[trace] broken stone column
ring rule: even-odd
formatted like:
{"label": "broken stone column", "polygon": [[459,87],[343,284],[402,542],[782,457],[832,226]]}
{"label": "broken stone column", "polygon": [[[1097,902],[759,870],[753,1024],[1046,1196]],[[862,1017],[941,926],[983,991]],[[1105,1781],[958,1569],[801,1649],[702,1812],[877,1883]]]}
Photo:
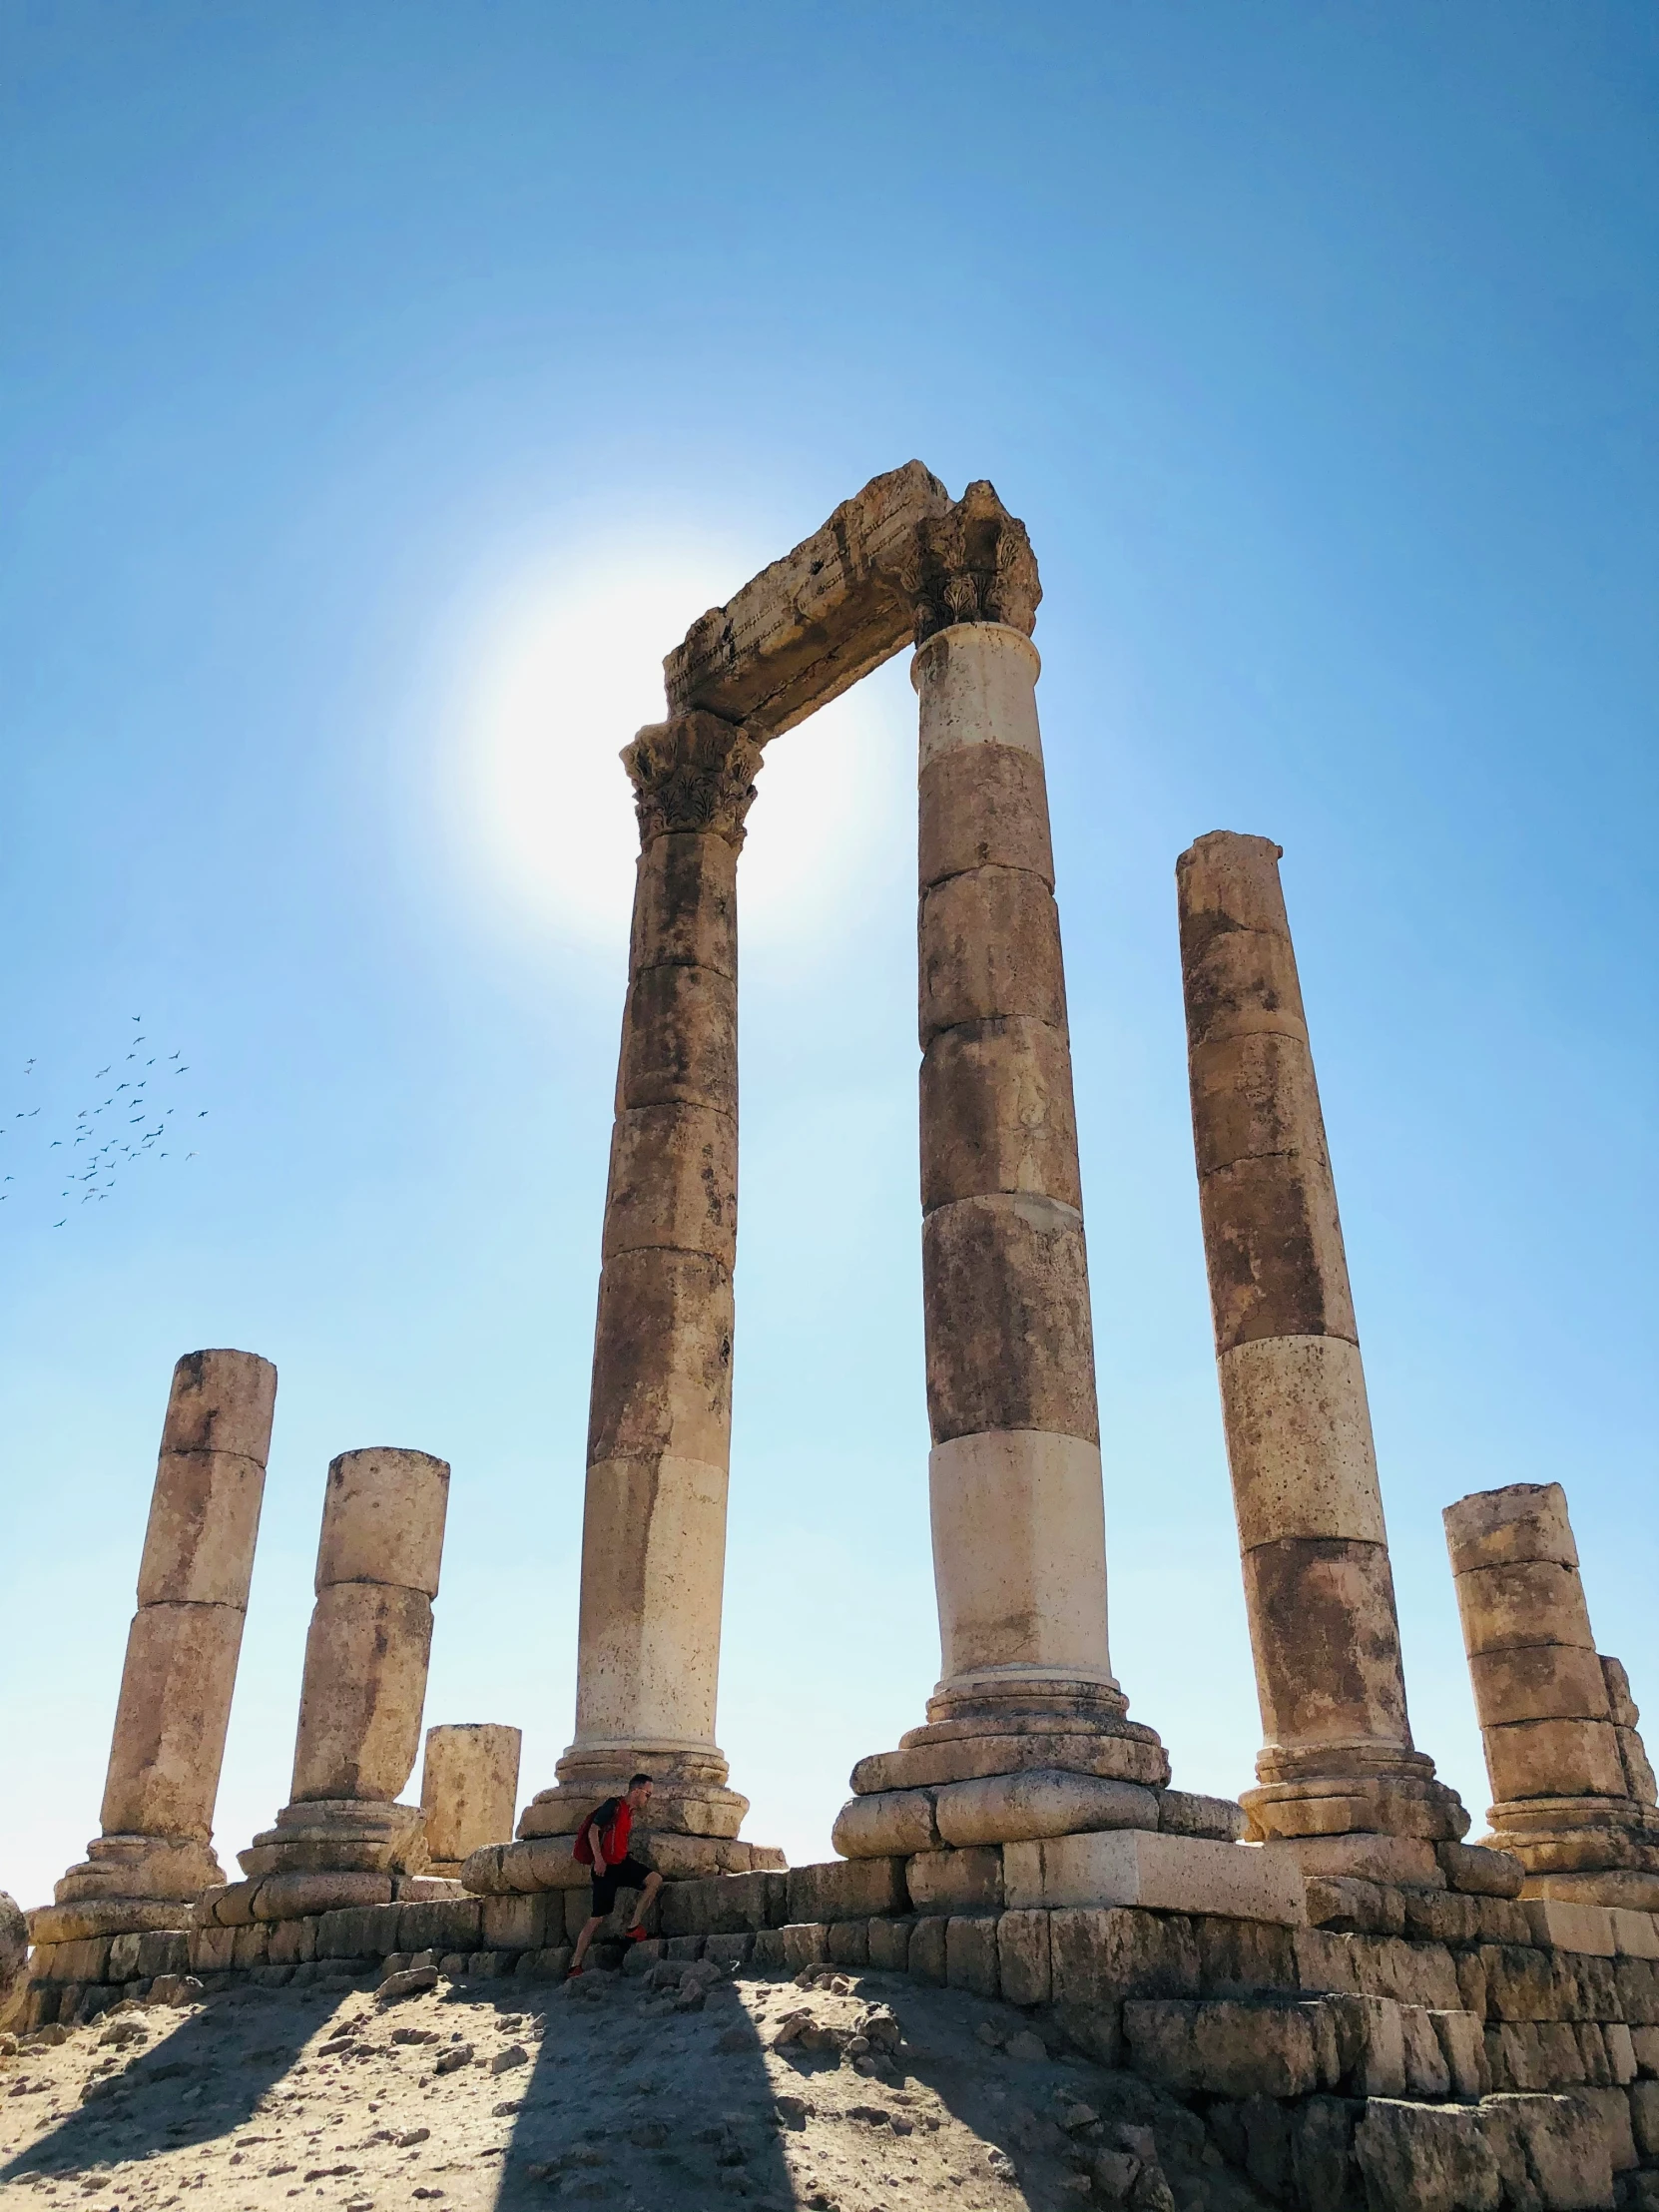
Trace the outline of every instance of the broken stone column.
{"label": "broken stone column", "polygon": [[56,1884],[56,1904],[30,1916],[36,1943],[183,1928],[191,1900],[224,1877],[210,1841],[255,1554],[276,1386],[276,1368],[254,1354],[211,1349],[184,1357],[174,1371],[138,1583],[138,1609],[130,1629],[102,1808],[102,1834],[88,1845],[89,1856]]}
{"label": "broken stone column", "polygon": [[420,1797],[430,1874],[458,1879],[462,1862],[474,1851],[513,1837],[522,1738],[520,1730],[500,1724],[437,1726],[427,1731]]}
{"label": "broken stone column", "polygon": [[728,1765],[715,1740],[729,1466],[737,1185],[737,863],[761,753],[743,729],[696,710],[641,732],[622,757],[635,786],[641,837],[603,1243],[591,1399],[583,1536],[575,1738],[557,1766],[558,1787],[537,1795],[519,1823],[521,1840],[570,1836],[587,1812],[643,1769],[655,1777],[651,1828],[709,1840],[735,1839],[749,1801],[727,1787]]}
{"label": "broken stone column", "polygon": [[1622,1664],[1596,1653],[1564,1491],[1554,1484],[1516,1484],[1468,1495],[1444,1510],[1443,1517],[1490,1786],[1490,1843],[1511,1852],[1527,1870],[1526,1895],[1654,1910],[1659,1907],[1659,1820],[1653,1776],[1637,1728],[1638,1716]]}
{"label": "broken stone column", "polygon": [[1195,1145],[1224,1419],[1265,1743],[1256,1763],[1260,1786],[1242,1799],[1262,1837],[1300,1839],[1362,1832],[1432,1841],[1459,1839],[1468,1816],[1411,1742],[1385,1527],[1353,1303],[1310,1043],[1278,868],[1280,848],[1267,838],[1218,832],[1201,837],[1176,863]]}
{"label": "broken stone column", "polygon": [[[980,483],[943,518],[920,525],[914,576],[916,652],[911,674],[919,699],[919,1000],[923,1290],[931,1447],[929,1490],[942,1665],[924,1726],[904,1736],[900,1751],[861,1762],[834,1837],[846,1856],[1005,1841],[1104,1827],[1156,1828],[1168,1764],[1154,1731],[1132,1723],[1109,1657],[1102,1471],[1063,968],[1035,688],[1040,662],[1030,637],[1041,586],[1024,529]],[[929,1791],[974,1780],[972,1805]]]}
{"label": "broken stone column", "polygon": [[247,1881],[204,1903],[215,1919],[283,1920],[350,1906],[389,1902],[426,1869],[421,1808],[396,1802],[417,1757],[450,1480],[449,1464],[416,1450],[376,1447],[341,1454],[329,1466],[314,1583],[316,1600],[307,1638],[289,1804],[239,1858]]}

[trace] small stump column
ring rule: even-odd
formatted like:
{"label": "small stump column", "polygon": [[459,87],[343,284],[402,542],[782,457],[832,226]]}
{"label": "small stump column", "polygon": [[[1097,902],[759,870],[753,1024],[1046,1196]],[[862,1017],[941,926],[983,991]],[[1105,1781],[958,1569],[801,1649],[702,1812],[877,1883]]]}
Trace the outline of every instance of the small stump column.
{"label": "small stump column", "polygon": [[1274,842],[1219,831],[1199,839],[1176,863],[1195,1144],[1223,1410],[1265,1742],[1256,1764],[1260,1786],[1243,1800],[1260,1835],[1295,1839],[1366,1831],[1432,1841],[1460,1838],[1468,1816],[1411,1742],[1383,1512],[1342,1231]]}
{"label": "small stump column", "polygon": [[1526,1895],[1659,1910],[1659,1812],[1624,1668],[1596,1652],[1564,1490],[1554,1484],[1517,1484],[1468,1495],[1444,1510],[1443,1518],[1493,1803],[1488,1842],[1513,1854],[1527,1870]]}
{"label": "small stump column", "polygon": [[406,1877],[422,1874],[426,1858],[421,1811],[397,1801],[417,1756],[449,1488],[450,1466],[420,1451],[378,1447],[342,1454],[329,1465],[315,1576],[316,1601],[307,1638],[289,1805],[239,1859],[248,1881],[214,1915],[278,1921],[350,1906],[390,1902]]}
{"label": "small stump column", "polygon": [[184,1927],[189,1901],[224,1878],[210,1841],[258,1534],[276,1383],[275,1367],[250,1353],[212,1349],[186,1356],[174,1372],[138,1582],[138,1610],[131,1625],[102,1807],[102,1833],[56,1886],[56,1905],[30,1916],[37,1943]]}
{"label": "small stump column", "polygon": [[430,1874],[458,1879],[462,1862],[474,1851],[513,1837],[522,1738],[520,1730],[499,1724],[441,1725],[427,1731],[421,1786],[421,1806]]}

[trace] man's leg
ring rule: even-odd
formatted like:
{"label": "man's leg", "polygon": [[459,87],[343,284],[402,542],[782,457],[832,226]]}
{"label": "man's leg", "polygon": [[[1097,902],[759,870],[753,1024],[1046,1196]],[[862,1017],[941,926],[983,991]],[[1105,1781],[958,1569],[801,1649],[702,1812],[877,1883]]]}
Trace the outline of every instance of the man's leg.
{"label": "man's leg", "polygon": [[573,1974],[581,1970],[587,1951],[595,1934],[602,1925],[605,1915],[595,1914],[587,1920],[579,1934],[569,1972]]}
{"label": "man's leg", "polygon": [[651,1871],[647,1877],[629,1927],[630,1932],[640,1927],[648,1907],[662,1886],[663,1876],[658,1871]]}

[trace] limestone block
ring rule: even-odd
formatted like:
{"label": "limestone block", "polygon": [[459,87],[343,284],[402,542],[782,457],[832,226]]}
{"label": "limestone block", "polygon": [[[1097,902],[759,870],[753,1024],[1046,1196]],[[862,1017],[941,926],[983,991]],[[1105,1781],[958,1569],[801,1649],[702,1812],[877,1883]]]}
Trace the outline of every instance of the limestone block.
{"label": "limestone block", "polygon": [[1534,1944],[1607,1957],[1615,1955],[1616,1945],[1611,1916],[1606,1908],[1588,1905],[1576,1905],[1538,1899],[1523,1899],[1522,1903]]}
{"label": "limestone block", "polygon": [[1649,1959],[1659,1958],[1659,1921],[1652,1912],[1633,1911],[1616,1907],[1607,1909],[1616,1950],[1621,1953]]}
{"label": "limestone block", "polygon": [[1630,2028],[1622,2021],[1600,2022],[1600,2031],[1607,2056],[1610,2077],[1615,2086],[1627,2086],[1636,2080],[1638,2069]]}
{"label": "limestone block", "polygon": [[190,1963],[193,1971],[199,1973],[224,1971],[229,1969],[233,1960],[236,1930],[215,1925],[197,1925],[190,1933]]}
{"label": "limestone block", "polygon": [[[827,1942],[829,1959],[834,1964],[862,1968],[868,1962],[868,1921],[847,1921],[829,1924]],[[720,1941],[720,1937],[710,1937],[711,1942]]]}
{"label": "limestone block", "polygon": [[[235,1455],[226,1450],[171,1450],[163,1443],[138,1579],[139,1606],[163,1603],[216,1604],[246,1609],[265,1483],[265,1456]],[[276,1374],[263,1361],[254,1363],[271,1374],[273,1393]]]}
{"label": "limestone block", "polygon": [[[936,1738],[930,1729],[922,1742],[907,1742],[906,1748],[861,1759],[852,1770],[851,1787],[860,1793],[923,1787],[1017,1772],[1027,1768],[1062,1768],[1075,1773],[1110,1776],[1156,1788],[1168,1781],[1168,1758],[1154,1734],[1124,1722],[1119,1733],[1067,1733],[1073,1722],[1040,1720],[1028,1733],[963,1734],[950,1738]],[[1180,1793],[1165,1793],[1164,1805]]]}
{"label": "limestone block", "polygon": [[1159,1827],[1164,1833],[1237,1844],[1244,1840],[1249,1824],[1243,1809],[1236,1801],[1171,1789],[1161,1792],[1159,1803]]}
{"label": "limestone block", "polygon": [[904,1864],[908,1897],[918,1912],[927,1913],[989,1909],[1003,1904],[1002,1852],[996,1847],[956,1849],[915,1854]]}
{"label": "limestone block", "polygon": [[244,1624],[244,1611],[232,1605],[157,1603],[142,1605],[131,1623],[101,1815],[105,1833],[160,1834],[208,1843]]}
{"label": "limestone block", "polygon": [[1492,1650],[1471,1656],[1469,1665],[1477,1712],[1483,1729],[1502,1724],[1552,1718],[1606,1720],[1605,1685],[1596,1653],[1583,1647],[1545,1643]]}
{"label": "limestone block", "polygon": [[1471,1658],[1490,1651],[1552,1643],[1593,1651],[1593,1640],[1577,1569],[1552,1560],[1525,1559],[1469,1569],[1456,1576],[1455,1586],[1466,1651]]}
{"label": "limestone block", "polygon": [[188,1926],[192,1907],[176,1899],[130,1899],[113,1898],[34,1909],[26,1916],[32,1938],[38,1945],[118,1934],[173,1931]]}
{"label": "limestone block", "polygon": [[1081,1198],[1069,1047],[1063,1032],[1031,1017],[1012,1016],[962,1025],[936,1035],[925,1051],[920,1070],[922,1203],[925,1214],[942,1205],[984,1193],[1030,1193],[1080,1210]]}
{"label": "limestone block", "polygon": [[1156,1793],[1126,1782],[1053,1770],[1037,1769],[942,1787],[935,1794],[936,1829],[945,1844],[958,1848],[1121,1828],[1156,1829],[1160,1810]]}
{"label": "limestone block", "polygon": [[1495,2212],[1502,2199],[1498,2161],[1486,2139],[1479,2114],[1463,2108],[1398,2101],[1372,2097],[1354,2139],[1355,2156],[1365,2180],[1369,2204],[1379,2212],[1409,2206],[1416,2212]]}
{"label": "limestone block", "polygon": [[1444,1890],[1446,1879],[1434,1845],[1413,1837],[1359,1833],[1269,1842],[1260,1848],[1275,1860],[1296,1863],[1305,1877],[1348,1878],[1395,1887],[1432,1891]]}
{"label": "limestone block", "polygon": [[816,1923],[904,1914],[910,1908],[905,1886],[905,1862],[897,1857],[832,1862],[790,1869],[787,1878],[788,1909],[791,1923]]}
{"label": "limestone block", "polygon": [[265,1461],[269,1451],[276,1384],[276,1367],[256,1355],[232,1350],[204,1350],[183,1357],[174,1370],[163,1435],[163,1452],[218,1452]]}
{"label": "limestone block", "polygon": [[1632,2083],[1629,2092],[1629,2104],[1635,2144],[1641,2155],[1649,2159],[1659,2159],[1659,2081],[1649,2078]]}
{"label": "limestone block", "polygon": [[736,1120],[731,1114],[705,1106],[675,1103],[619,1110],[614,1123],[602,1244],[603,1256],[658,1247],[706,1253],[731,1270],[736,1258],[738,1139]]}
{"label": "limestone block", "polygon": [[[1488,2092],[1491,2086],[1481,2019],[1467,2010],[1440,2010],[1425,2013],[1438,2042],[1449,2085],[1448,2093],[1464,2101],[1474,2101]],[[1401,2008],[1403,2044],[1405,2008]]]}
{"label": "limestone block", "polygon": [[1190,2001],[1134,1998],[1123,2005],[1123,2027],[1134,2068],[1179,2094],[1198,2091],[1240,2098],[1254,2096],[1301,2097],[1323,2085],[1313,2005],[1276,2006],[1223,2000]]}
{"label": "limestone block", "polygon": [[1270,839],[1214,831],[1196,841],[1177,861],[1181,948],[1190,1036],[1196,1047],[1256,1031],[1306,1037],[1306,1025],[1277,861],[1282,849]]}
{"label": "limestone block", "polygon": [[1080,1435],[995,1427],[937,1442],[929,1454],[929,1501],[945,1683],[956,1683],[985,1670],[1042,1666],[1079,1680],[1113,1685],[1107,1631],[1103,1497],[1098,1445]]}
{"label": "limestone block", "polygon": [[270,1927],[257,1923],[233,1932],[232,1967],[244,1969],[269,1962]]}
{"label": "limestone block", "polygon": [[1659,1803],[1659,1789],[1641,1737],[1634,1727],[1620,1727],[1615,1730],[1628,1794],[1638,1804],[1650,1808]]}
{"label": "limestone block", "polygon": [[1221,1356],[1218,1365],[1242,1548],[1289,1538],[1322,1537],[1382,1546],[1385,1536],[1362,1362],[1357,1345],[1339,1337],[1299,1335],[1243,1343]]}
{"label": "limestone block", "polygon": [[938,1207],[924,1218],[922,1231],[928,1402],[935,1442],[986,1431],[1035,1430],[1099,1442],[1082,1219],[1074,1209],[1031,1193],[974,1197]]}
{"label": "limestone block", "polygon": [[1646,2078],[1659,2077],[1659,2025],[1631,2023],[1630,2030],[1632,2045],[1640,2072]]}
{"label": "limestone block", "polygon": [[1294,1992],[1301,1988],[1293,1931],[1274,1924],[1206,1916],[1194,1916],[1191,1925],[1198,1951],[1201,1992],[1216,1997],[1255,1994],[1272,1990]]}
{"label": "limestone block", "polygon": [[253,1919],[261,1923],[319,1916],[351,1908],[390,1905],[393,1895],[393,1879],[389,1874],[363,1871],[302,1871],[273,1874],[258,1884],[253,1907]]}
{"label": "limestone block", "polygon": [[1385,1545],[1340,1539],[1291,1539],[1255,1546],[1242,1559],[1264,1733],[1270,1743],[1310,1744],[1367,1740],[1403,1746],[1409,1743],[1389,1560]]}
{"label": "limestone block", "polygon": [[658,1250],[617,1254],[605,1265],[600,1284],[588,1449],[590,1467],[641,1460],[649,1468],[663,1452],[724,1469],[729,1454],[733,1301],[730,1271],[707,1255]]}
{"label": "limestone block", "polygon": [[1435,1844],[1435,1854],[1452,1890],[1471,1896],[1510,1899],[1518,1897],[1524,1880],[1524,1868],[1510,1853],[1448,1841]]}
{"label": "limestone block", "polygon": [[838,1854],[850,1858],[908,1855],[935,1849],[940,1841],[934,1821],[932,1792],[918,1789],[884,1792],[853,1798],[838,1813],[831,1832],[832,1846]]}
{"label": "limestone block", "polygon": [[1572,1796],[1619,1797],[1625,1784],[1615,1731],[1606,1720],[1550,1719],[1483,1727],[1483,1747],[1494,1799],[1502,1801],[1539,1797]]}
{"label": "limestone block", "polygon": [[1483,1933],[1482,1901],[1448,1890],[1437,1892],[1405,1891],[1394,1892],[1404,1908],[1404,1933],[1413,1939],[1463,1946],[1480,1940]]}
{"label": "limestone block", "polygon": [[1279,1157],[1245,1158],[1204,1175],[1199,1187],[1218,1355],[1225,1356],[1245,1344],[1274,1337],[1357,1336],[1334,1188],[1317,1166],[1321,1144]]}
{"label": "limestone block", "polygon": [[546,1901],[539,1897],[511,1897],[482,1901],[472,1898],[401,1905],[397,1927],[397,1946],[412,1953],[429,1949],[439,1953],[483,1947],[505,1949],[536,1949],[557,1938],[557,1930],[550,1938],[546,1931]]}
{"label": "limestone block", "polygon": [[1040,738],[1033,692],[1041,661],[1028,636],[1003,623],[969,622],[939,632],[919,647],[910,672],[918,695],[921,776],[952,754],[975,753],[992,746],[1015,748],[1040,760]]}
{"label": "limestone block", "polygon": [[925,1914],[911,1925],[906,1969],[911,1978],[929,1985],[944,1986],[946,1973],[946,1938],[947,1917]]}
{"label": "limestone block", "polygon": [[1450,2070],[1434,2025],[1435,2016],[1422,2006],[1400,2006],[1399,2010],[1407,2095],[1438,2100],[1451,2093]]}
{"label": "limestone block", "polygon": [[737,988],[735,978],[701,966],[662,964],[642,969],[631,982],[626,1009],[619,1066],[618,1101],[622,1110],[679,1104],[707,1108],[735,1119],[737,1110]]}
{"label": "limestone block", "polygon": [[1453,1574],[1517,1562],[1550,1561],[1576,1570],[1580,1566],[1563,1488],[1557,1482],[1542,1485],[1515,1484],[1469,1494],[1445,1508],[1442,1515]]}
{"label": "limestone block", "polygon": [[925,887],[988,864],[1030,871],[1050,888],[1054,880],[1048,803],[1040,753],[991,739],[986,742],[936,751],[921,769],[918,781],[918,881]]}
{"label": "limestone block", "polygon": [[1638,2166],[1639,2160],[1633,2137],[1631,2114],[1627,2092],[1615,2086],[1589,2084],[1573,2093],[1588,2104],[1596,2115],[1614,2175],[1628,2171]]}
{"label": "limestone block", "polygon": [[951,1915],[946,1924],[946,1984],[986,1998],[995,1998],[999,1993],[998,1940],[998,1917],[988,1914],[976,1915]]}
{"label": "limestone block", "polygon": [[808,1965],[828,1960],[828,1923],[795,1924],[786,1924],[782,1931],[784,1961],[789,1970],[798,1971]]}
{"label": "limestone block", "polygon": [[1086,2006],[1128,1995],[1196,1996],[1200,1990],[1201,1962],[1195,1924],[1184,1916],[1117,1909],[1059,1909],[1050,1913],[1050,1960],[1054,2001]]}
{"label": "limestone block", "polygon": [[722,835],[695,832],[669,832],[648,840],[638,858],[630,944],[630,978],[658,965],[686,965],[704,967],[735,982],[737,974],[736,848]]}
{"label": "limestone block", "polygon": [[421,1593],[429,1600],[437,1594],[450,1476],[448,1464],[423,1452],[389,1447],[372,1447],[340,1454],[329,1465],[314,1583],[319,1597],[329,1585],[348,1582],[384,1584]]}
{"label": "limestone block", "polygon": [[1361,1992],[1334,1992],[1320,1998],[1321,2011],[1331,2022],[1337,2046],[1337,2079],[1358,2096],[1402,2097],[1406,2081],[1403,2008],[1394,2000]]}
{"label": "limestone block", "polygon": [[1404,1893],[1368,1882],[1340,1877],[1313,1877],[1306,1884],[1307,1915],[1311,1926],[1371,1934],[1399,1936],[1405,1933]]}
{"label": "limestone block", "polygon": [[1001,1994],[1006,2001],[1025,2006],[1047,2003],[1052,1995],[1050,1952],[1050,1915],[1042,1911],[1003,1913],[997,1923],[998,1975]]}
{"label": "limestone block", "polygon": [[1263,1849],[1131,1831],[1008,1844],[1003,1851],[1005,1901],[1011,1909],[1083,1905],[1114,1905],[1262,1920],[1297,1927],[1307,1919],[1300,1871],[1266,1855]]}
{"label": "limestone block", "polygon": [[905,1921],[875,1919],[868,1924],[868,1963],[871,1969],[903,1973],[907,1971],[911,1933],[911,1924]]}
{"label": "limestone block", "polygon": [[410,1776],[418,1749],[432,1629],[431,1601],[423,1588],[367,1581],[338,1581],[320,1587],[308,1632],[291,1792],[292,1801],[329,1798],[391,1804]]}
{"label": "limestone block", "polygon": [[[752,1932],[712,1935],[706,1937],[704,1955],[725,1969],[734,1971],[748,1963],[754,1948],[756,1937]],[[862,1924],[842,1924],[848,1928],[857,1928]]]}
{"label": "limestone block", "polygon": [[940,1031],[997,1017],[1028,1016],[1065,1033],[1066,1010],[1058,915],[1052,893],[1041,876],[1023,867],[979,866],[922,890],[919,921],[919,1032],[923,1050]]}
{"label": "limestone block", "polygon": [[495,1724],[452,1724],[432,1728],[426,1732],[420,1804],[430,1859],[451,1865],[464,1861],[474,1851],[490,1843],[510,1840],[513,1834],[522,1737],[519,1729]]}
{"label": "limestone block", "polygon": [[269,1956],[272,1963],[292,1965],[314,1962],[318,1916],[299,1918],[275,1924],[271,1929]]}

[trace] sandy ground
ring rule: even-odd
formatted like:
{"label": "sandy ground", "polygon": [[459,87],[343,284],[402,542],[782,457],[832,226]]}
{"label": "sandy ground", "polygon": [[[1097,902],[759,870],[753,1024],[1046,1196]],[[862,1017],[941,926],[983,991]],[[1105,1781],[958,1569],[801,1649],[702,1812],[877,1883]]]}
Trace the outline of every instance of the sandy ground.
{"label": "sandy ground", "polygon": [[[633,1976],[594,1972],[563,1986],[496,1981],[459,1982],[383,2004],[369,1979],[301,1990],[240,1988],[176,2010],[130,2008],[0,2060],[0,2200],[148,2212],[195,2201],[256,2212],[367,2212],[429,2204],[441,2212],[583,2200],[654,2212],[746,2200],[756,2208],[904,2212],[921,2205],[985,2212],[1124,2202],[1139,2212],[1245,2212],[1263,2201],[1221,2161],[1198,2118],[1138,2079],[1032,2043],[1029,2022],[1009,2007],[876,1974],[845,1974],[837,1986],[806,1990],[784,1977],[725,1979],[707,1990],[652,1989]],[[841,2043],[878,2004],[895,2013],[902,2040],[874,2074],[859,2071]],[[788,2015],[805,2012],[816,2044],[772,2045]]]}

